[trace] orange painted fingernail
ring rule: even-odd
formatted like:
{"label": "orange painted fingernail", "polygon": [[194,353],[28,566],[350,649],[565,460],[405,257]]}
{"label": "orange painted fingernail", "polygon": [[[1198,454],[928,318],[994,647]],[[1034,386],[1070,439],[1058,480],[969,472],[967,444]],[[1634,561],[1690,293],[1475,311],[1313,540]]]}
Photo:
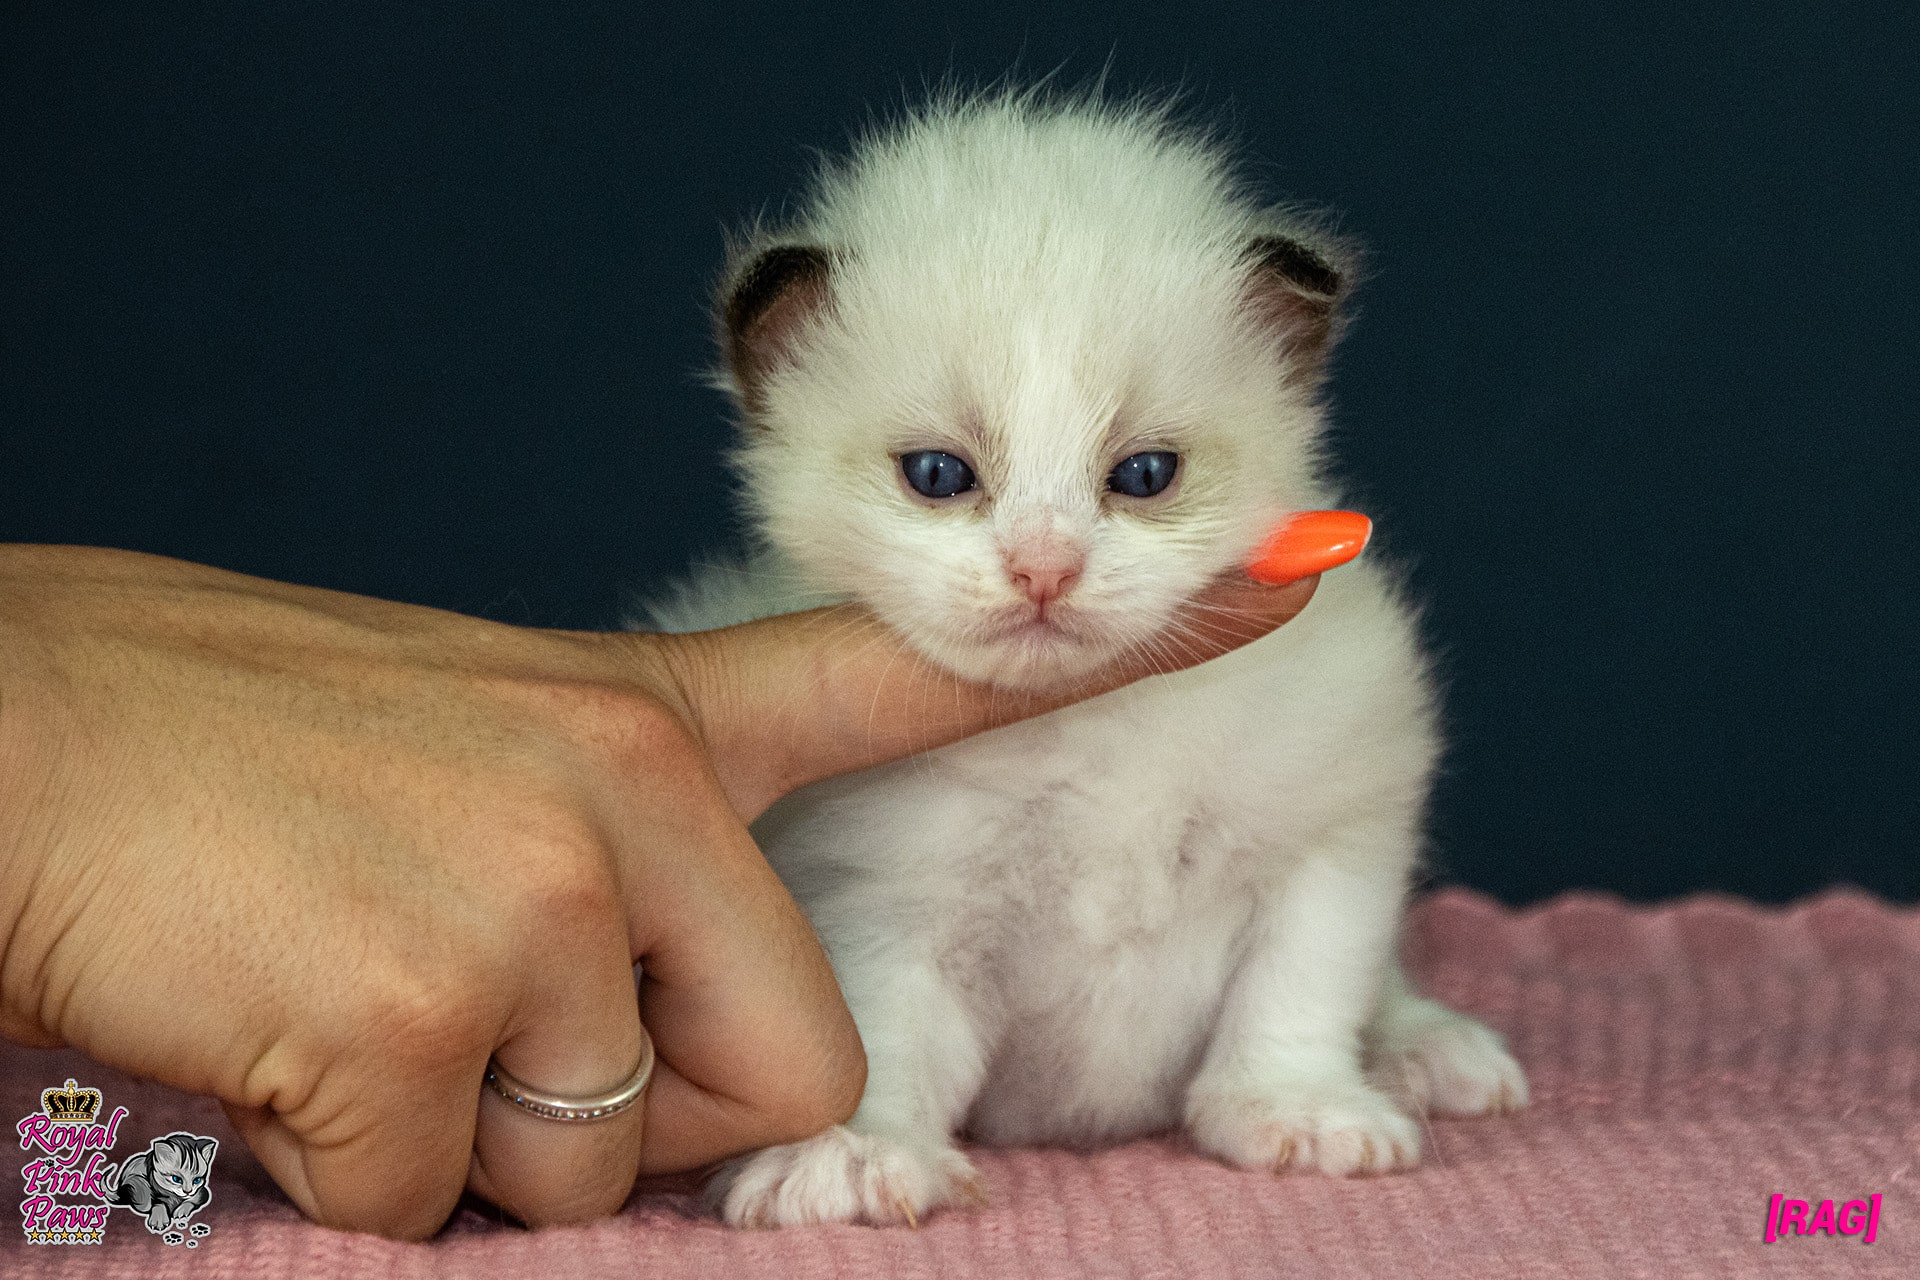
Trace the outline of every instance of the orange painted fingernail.
{"label": "orange painted fingernail", "polygon": [[1247,573],[1256,581],[1270,585],[1284,585],[1335,567],[1356,558],[1369,542],[1373,522],[1362,513],[1338,510],[1319,510],[1299,513],[1288,519],[1261,545],[1248,562]]}

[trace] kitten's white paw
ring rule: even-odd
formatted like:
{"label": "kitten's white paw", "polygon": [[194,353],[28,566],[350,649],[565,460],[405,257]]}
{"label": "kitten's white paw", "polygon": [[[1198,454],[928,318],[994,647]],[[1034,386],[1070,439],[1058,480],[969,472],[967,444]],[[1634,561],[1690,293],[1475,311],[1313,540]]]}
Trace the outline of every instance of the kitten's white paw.
{"label": "kitten's white paw", "polygon": [[932,1208],[957,1201],[986,1202],[974,1168],[958,1151],[946,1146],[910,1144],[856,1132],[838,1125],[807,1141],[770,1148],[729,1162],[708,1186],[707,1194],[726,1222],[733,1226],[766,1227],[835,1222],[918,1225],[919,1217]]}
{"label": "kitten's white paw", "polygon": [[1399,1006],[1372,1029],[1369,1038],[1369,1076],[1377,1086],[1417,1112],[1454,1117],[1471,1117],[1519,1110],[1529,1103],[1529,1089],[1524,1071],[1507,1050],[1500,1036],[1482,1023],[1430,1000],[1416,999]]}
{"label": "kitten's white paw", "polygon": [[1311,1171],[1337,1176],[1396,1172],[1417,1167],[1421,1155],[1419,1127],[1386,1096],[1362,1082],[1307,1078],[1262,1090],[1259,1095],[1243,1093],[1198,1094],[1189,1100],[1187,1128],[1198,1147],[1240,1167]]}

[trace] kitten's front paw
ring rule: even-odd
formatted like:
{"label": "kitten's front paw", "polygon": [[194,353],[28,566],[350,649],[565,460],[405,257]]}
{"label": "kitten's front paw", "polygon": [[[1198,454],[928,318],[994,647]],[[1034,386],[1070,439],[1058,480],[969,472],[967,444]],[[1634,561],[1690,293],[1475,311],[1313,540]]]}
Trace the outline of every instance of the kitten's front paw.
{"label": "kitten's front paw", "polygon": [[1398,1172],[1418,1166],[1421,1139],[1415,1122],[1378,1091],[1358,1081],[1305,1079],[1251,1093],[1203,1093],[1189,1099],[1187,1128],[1199,1148],[1240,1167],[1319,1172],[1335,1176]]}
{"label": "kitten's front paw", "polygon": [[1450,1117],[1471,1117],[1520,1110],[1529,1104],[1529,1089],[1524,1071],[1508,1052],[1500,1036],[1480,1022],[1428,1000],[1416,998],[1370,1031],[1369,1078],[1379,1087],[1415,1111]]}
{"label": "kitten's front paw", "polygon": [[707,1196],[731,1226],[765,1227],[835,1222],[918,1225],[919,1217],[933,1207],[958,1201],[985,1202],[974,1168],[958,1151],[946,1146],[910,1144],[856,1132],[842,1125],[803,1142],[770,1148],[728,1163],[708,1186]]}

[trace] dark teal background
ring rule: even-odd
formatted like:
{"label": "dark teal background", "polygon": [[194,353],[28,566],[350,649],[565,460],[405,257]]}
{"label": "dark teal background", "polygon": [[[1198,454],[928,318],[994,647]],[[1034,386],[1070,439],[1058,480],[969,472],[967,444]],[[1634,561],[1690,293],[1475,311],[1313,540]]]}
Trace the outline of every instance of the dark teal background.
{"label": "dark teal background", "polygon": [[1435,817],[1438,872],[1519,902],[1581,884],[1648,898],[1708,887],[1779,900],[1842,879],[1907,899],[1920,895],[1915,495],[1920,285],[1920,48],[1913,6],[1413,4],[959,7],[701,6],[285,3],[247,6],[10,4],[0,14],[0,539],[114,544],[527,623],[605,626],[628,596],[727,536],[723,406],[697,382],[710,348],[704,308],[726,225],[779,198],[853,123],[948,72],[976,80],[1015,66],[1189,91],[1197,110],[1246,138],[1272,191],[1333,208],[1373,249],[1374,271],[1335,375],[1342,457],[1392,551],[1410,559],[1446,664],[1455,747]]}

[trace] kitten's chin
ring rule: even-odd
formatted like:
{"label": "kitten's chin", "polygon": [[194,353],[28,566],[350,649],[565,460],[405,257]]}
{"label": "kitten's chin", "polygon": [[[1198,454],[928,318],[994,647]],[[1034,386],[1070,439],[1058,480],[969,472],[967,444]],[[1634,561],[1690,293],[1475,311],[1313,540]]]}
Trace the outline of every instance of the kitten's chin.
{"label": "kitten's chin", "polygon": [[965,680],[1033,693],[1051,692],[1073,684],[1096,672],[1118,656],[1118,647],[1081,638],[1045,626],[1018,629],[988,641],[924,637],[915,639],[916,646],[934,661]]}

